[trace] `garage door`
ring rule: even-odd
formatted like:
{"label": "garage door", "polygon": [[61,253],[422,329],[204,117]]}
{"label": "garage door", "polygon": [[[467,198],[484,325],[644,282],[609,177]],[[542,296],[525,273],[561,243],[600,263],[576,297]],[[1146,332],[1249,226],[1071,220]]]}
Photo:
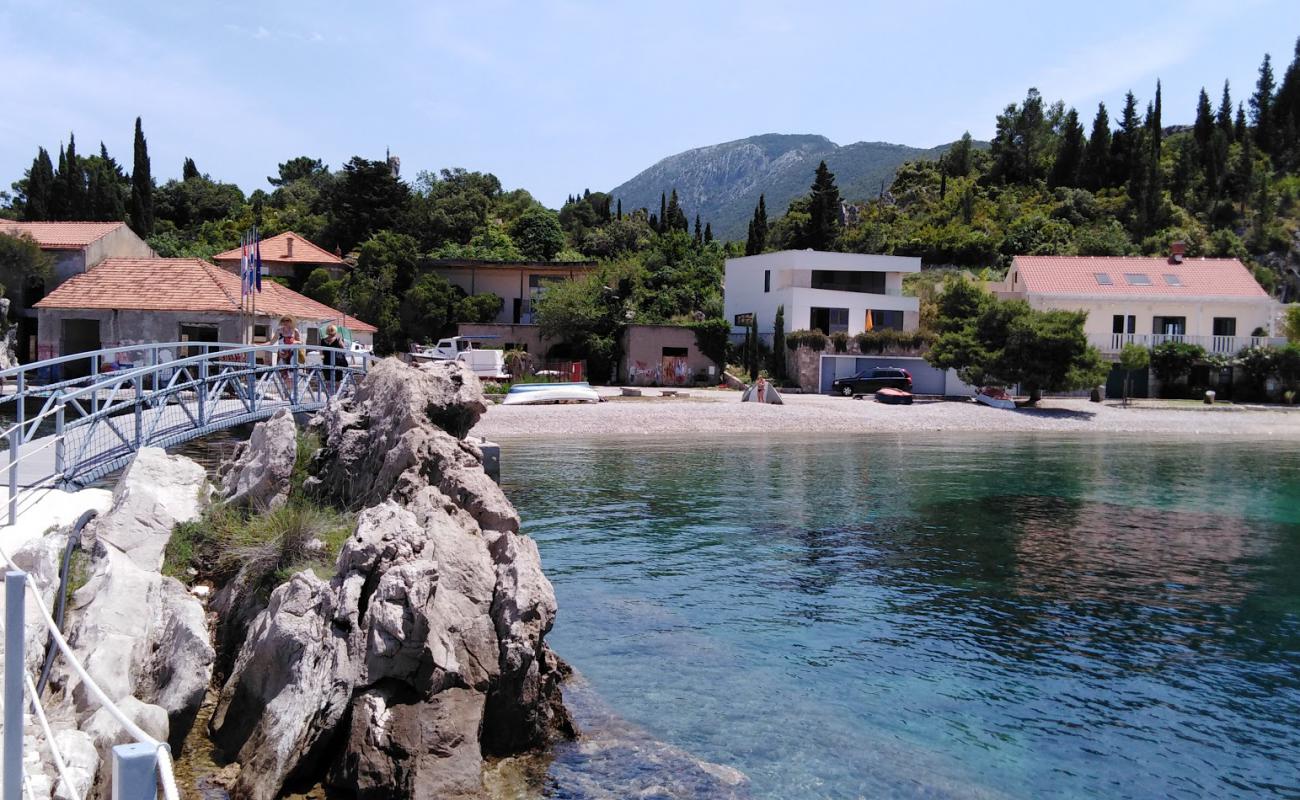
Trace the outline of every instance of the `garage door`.
{"label": "garage door", "polygon": [[892,367],[905,369],[912,375],[914,394],[945,395],[945,371],[931,366],[922,358],[908,357],[823,355],[821,363],[820,388],[823,393],[830,393],[832,380],[843,377],[850,377],[862,371],[875,368]]}

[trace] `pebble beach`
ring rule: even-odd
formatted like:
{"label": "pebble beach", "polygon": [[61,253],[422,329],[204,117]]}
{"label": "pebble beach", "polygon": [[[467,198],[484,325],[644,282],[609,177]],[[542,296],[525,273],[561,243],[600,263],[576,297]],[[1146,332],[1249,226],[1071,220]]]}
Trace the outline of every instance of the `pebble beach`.
{"label": "pebble beach", "polygon": [[492,406],[471,433],[484,438],[657,435],[690,433],[711,434],[747,433],[974,432],[1130,433],[1149,435],[1275,437],[1300,439],[1300,407],[1213,405],[1171,401],[1135,401],[1127,409],[1117,401],[1093,403],[1083,399],[1044,399],[1036,409],[999,410],[966,400],[919,401],[909,406],[889,406],[870,399],[859,400],[823,395],[785,395],[783,406],[740,403],[740,392],[720,390],[688,390],[687,397],[662,397],[657,389],[645,389],[642,397],[621,397],[617,389],[601,389],[604,403],[590,404]]}

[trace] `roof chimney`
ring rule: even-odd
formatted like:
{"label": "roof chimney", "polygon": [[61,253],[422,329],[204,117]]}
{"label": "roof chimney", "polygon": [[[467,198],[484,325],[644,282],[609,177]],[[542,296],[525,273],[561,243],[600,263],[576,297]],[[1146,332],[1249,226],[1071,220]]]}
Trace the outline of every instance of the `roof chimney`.
{"label": "roof chimney", "polygon": [[293,259],[293,237],[291,236],[286,237],[287,255],[289,259]]}
{"label": "roof chimney", "polygon": [[1171,245],[1171,254],[1169,258],[1169,263],[1174,264],[1180,264],[1184,261],[1185,251],[1185,243],[1181,241],[1174,241]]}

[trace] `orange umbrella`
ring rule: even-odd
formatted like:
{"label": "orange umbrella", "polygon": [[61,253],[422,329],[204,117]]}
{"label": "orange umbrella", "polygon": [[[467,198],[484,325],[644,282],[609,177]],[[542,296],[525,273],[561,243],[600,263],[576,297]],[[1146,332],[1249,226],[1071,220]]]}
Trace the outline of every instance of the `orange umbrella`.
{"label": "orange umbrella", "polygon": [[872,312],[869,308],[866,312],[865,330],[869,332],[873,330],[874,327],[873,322]]}

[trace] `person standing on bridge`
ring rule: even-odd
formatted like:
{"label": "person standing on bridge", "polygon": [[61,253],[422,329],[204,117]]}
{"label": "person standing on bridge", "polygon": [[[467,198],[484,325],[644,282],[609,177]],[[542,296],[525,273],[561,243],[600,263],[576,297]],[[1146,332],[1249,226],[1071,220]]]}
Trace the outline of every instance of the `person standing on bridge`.
{"label": "person standing on bridge", "polygon": [[326,372],[332,384],[336,386],[341,376],[341,372],[339,368],[348,366],[347,356],[344,351],[348,346],[335,325],[331,324],[325,328],[325,336],[321,341],[322,346],[328,348],[338,348],[323,351],[323,364],[332,368]]}

